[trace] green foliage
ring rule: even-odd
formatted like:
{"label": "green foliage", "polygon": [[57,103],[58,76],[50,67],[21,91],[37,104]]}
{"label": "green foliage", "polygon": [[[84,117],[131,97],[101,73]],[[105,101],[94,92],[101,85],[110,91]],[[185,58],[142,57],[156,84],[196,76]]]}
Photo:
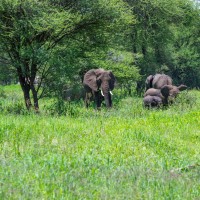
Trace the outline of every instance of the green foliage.
{"label": "green foliage", "polygon": [[6,62],[2,62],[2,65],[0,61],[0,84],[5,85],[16,83],[17,83],[17,78],[14,72],[14,71],[13,67],[7,64]]}
{"label": "green foliage", "polygon": [[79,109],[80,109],[77,105],[73,103],[68,101],[64,101],[63,99],[59,99],[55,100],[52,104],[48,105],[47,105],[44,107],[45,113],[55,116],[59,116],[63,115],[73,117],[78,117],[79,115]]}
{"label": "green foliage", "polygon": [[21,100],[21,94],[18,93],[21,92],[19,86],[19,84],[17,88],[14,84],[13,86],[1,87],[0,88],[0,112],[6,114],[17,114],[15,115],[23,114],[27,114],[27,111],[25,107],[23,102]]}
{"label": "green foliage", "polygon": [[[113,0],[108,2],[101,0],[94,3],[86,1],[73,2],[71,1],[66,2],[62,1],[33,1],[29,0],[25,1],[15,0],[16,1],[7,0],[3,0],[0,9],[0,22],[1,30],[0,35],[1,51],[5,52],[11,63],[17,70],[20,81],[25,80],[30,80],[31,88],[33,94],[40,92],[39,98],[48,94],[55,95],[59,98],[59,92],[63,84],[73,78],[84,67],[81,62],[89,52],[95,56],[84,61],[88,67],[98,52],[117,45],[116,40],[122,40],[124,35],[129,30],[129,24],[133,24],[133,17],[127,4],[120,0]],[[45,84],[41,87],[34,90],[33,82],[37,74]],[[25,82],[21,86],[30,84]],[[24,92],[26,89],[22,88]],[[95,50],[96,54],[93,53]]]}
{"label": "green foliage", "polygon": [[[80,76],[82,77],[84,72],[92,68],[100,68],[111,69],[117,77],[119,85],[130,94],[129,87],[135,88],[137,83],[137,89],[143,91],[144,81],[147,75],[159,72],[165,72],[172,76],[175,83],[184,83],[190,87],[200,87],[199,71],[200,39],[199,25],[200,19],[199,10],[194,5],[192,1],[186,0],[171,0],[167,1],[163,0],[125,0],[102,0],[94,1],[82,0],[76,1],[54,0],[36,1],[28,0],[24,1],[18,0],[2,0],[0,7],[0,62],[6,62],[6,65],[0,65],[0,70],[4,75],[0,74],[0,79],[15,79],[16,76],[12,74],[17,72],[17,76],[32,80],[33,81],[36,75],[40,75],[42,82],[42,87],[36,88],[37,97],[53,96],[59,98],[64,84],[80,83]],[[17,69],[13,72],[13,66]]]}
{"label": "green foliage", "polygon": [[199,9],[195,9],[191,6],[185,6],[184,10],[186,11],[182,17],[184,19],[179,23],[177,27],[172,27],[173,30],[175,34],[174,45],[169,47],[172,52],[171,57],[172,57],[172,61],[174,65],[171,68],[172,73],[175,74],[176,78],[179,82],[182,81],[186,84],[191,87],[199,87],[200,82],[199,75],[199,62],[200,58],[199,54],[200,50],[199,47],[200,33],[198,28],[200,24],[199,21]]}
{"label": "green foliage", "polygon": [[162,72],[167,73],[172,76],[175,82],[183,82],[191,87],[199,87],[199,35],[199,23],[200,19],[199,10],[194,6],[194,2],[186,0],[166,1],[165,0],[153,1],[146,0],[138,1],[126,0],[132,7],[132,11],[137,21],[132,30],[132,52],[144,55],[138,64],[143,81],[139,85],[143,84],[144,88],[144,80],[148,75]]}
{"label": "green foliage", "polygon": [[1,86],[0,88],[0,98],[6,98],[6,95],[4,90]]}
{"label": "green foliage", "polygon": [[3,104],[1,102],[0,108],[1,112],[7,114],[17,114],[15,115],[22,114],[26,114],[28,113],[26,108],[24,107],[24,103],[22,102],[12,102],[12,103],[5,106],[1,105]]}

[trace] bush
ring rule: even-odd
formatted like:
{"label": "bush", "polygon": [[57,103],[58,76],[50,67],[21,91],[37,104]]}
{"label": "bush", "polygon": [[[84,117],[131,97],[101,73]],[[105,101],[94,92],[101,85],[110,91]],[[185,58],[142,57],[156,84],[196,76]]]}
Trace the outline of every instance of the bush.
{"label": "bush", "polygon": [[6,105],[2,102],[0,102],[0,111],[6,114],[27,114],[29,113],[27,109],[24,107],[24,103],[20,102],[10,102],[7,104]]}
{"label": "bush", "polygon": [[0,89],[0,98],[6,98],[6,94],[4,90],[1,88]]}
{"label": "bush", "polygon": [[76,102],[76,104],[72,102],[68,101],[65,101],[61,99],[59,99],[55,101],[50,105],[48,105],[43,108],[45,108],[45,112],[48,114],[52,115],[56,115],[60,116],[63,115],[67,115],[73,117],[77,117],[79,114],[79,110],[77,104]]}
{"label": "bush", "polygon": [[184,106],[189,107],[187,106],[191,107],[194,106],[197,102],[197,97],[195,93],[192,93],[188,91],[183,91],[185,92],[181,92],[178,96],[174,103],[175,103],[175,105],[179,104],[180,105],[186,107]]}

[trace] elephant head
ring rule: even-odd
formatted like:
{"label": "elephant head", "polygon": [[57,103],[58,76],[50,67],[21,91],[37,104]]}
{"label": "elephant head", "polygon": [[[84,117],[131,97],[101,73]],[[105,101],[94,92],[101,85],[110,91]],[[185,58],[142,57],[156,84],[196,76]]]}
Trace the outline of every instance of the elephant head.
{"label": "elephant head", "polygon": [[154,76],[152,75],[148,76],[145,82],[146,90],[146,92],[149,88],[153,88],[160,89],[165,85],[172,85],[172,78],[167,75],[163,74],[155,74]]}
{"label": "elephant head", "polygon": [[187,89],[187,86],[182,84],[179,86],[169,85],[165,85],[165,90],[163,90],[163,96],[166,95],[164,96],[168,95],[170,103],[173,103],[174,100],[180,92]]}
{"label": "elephant head", "polygon": [[86,97],[85,102],[86,100],[86,106],[88,106],[87,102],[89,93],[92,93],[95,98],[95,101],[98,109],[99,108],[101,107],[101,100],[103,95],[107,107],[112,107],[111,91],[114,89],[115,81],[116,80],[114,75],[113,74],[110,70],[98,69],[90,69],[84,76],[83,85],[84,85],[86,92]]}

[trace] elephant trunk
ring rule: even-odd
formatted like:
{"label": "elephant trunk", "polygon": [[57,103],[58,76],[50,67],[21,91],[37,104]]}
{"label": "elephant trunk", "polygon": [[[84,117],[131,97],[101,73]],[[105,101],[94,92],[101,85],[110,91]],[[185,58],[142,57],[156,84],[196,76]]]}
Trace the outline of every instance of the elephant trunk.
{"label": "elephant trunk", "polygon": [[104,90],[102,91],[102,95],[104,98],[106,105],[106,107],[112,107],[111,92],[110,94],[109,88],[108,90]]}
{"label": "elephant trunk", "polygon": [[105,103],[106,103],[106,107],[112,107],[111,95],[112,94],[108,93],[104,95]]}

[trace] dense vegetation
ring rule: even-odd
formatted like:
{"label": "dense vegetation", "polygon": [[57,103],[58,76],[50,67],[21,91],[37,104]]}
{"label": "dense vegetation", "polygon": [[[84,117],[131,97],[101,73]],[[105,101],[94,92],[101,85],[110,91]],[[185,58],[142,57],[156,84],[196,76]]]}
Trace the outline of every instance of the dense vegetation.
{"label": "dense vegetation", "polygon": [[[95,1],[77,0],[1,0],[0,7],[0,160],[0,199],[178,199],[183,200],[198,199],[200,195],[200,96],[198,89],[200,85],[200,10],[191,0],[99,0]],[[85,109],[83,100],[67,102],[63,100],[63,92],[65,88],[82,85],[81,81],[85,72],[92,68],[103,68],[112,70],[117,79],[117,83],[113,93],[113,108],[108,110],[103,107],[99,112],[92,107]],[[181,93],[174,104],[162,109],[144,109],[140,95],[144,92],[144,80],[148,75],[163,72],[171,76],[175,84],[186,84],[190,89]],[[35,110],[30,109],[34,105]],[[40,112],[34,112],[40,108]]]}
{"label": "dense vegetation", "polygon": [[[24,94],[26,106],[28,109],[32,106],[30,91],[32,93],[35,109],[38,110],[38,99],[49,95],[59,98],[64,85],[79,84],[82,77],[86,70],[93,68],[100,68],[111,69],[116,76],[119,85],[129,91],[130,95],[132,91],[128,89],[132,86],[136,87],[138,93],[143,91],[145,76],[159,72],[164,72],[169,74],[174,79],[175,83],[183,83],[189,86],[190,88],[199,87],[200,83],[200,72],[199,68],[200,56],[200,33],[199,29],[200,23],[200,13],[198,8],[193,1],[187,0],[144,0],[140,1],[130,0],[101,0],[92,2],[85,0],[53,0],[38,1],[27,0],[23,1],[17,0],[2,0],[0,7],[0,79],[3,84],[19,81]],[[40,84],[36,86],[33,84],[36,77],[40,76]]]}
{"label": "dense vegetation", "polygon": [[200,195],[200,165],[200,140],[199,136],[200,118],[200,91],[182,91],[174,105],[165,110],[149,110],[142,108],[142,98],[136,98],[114,99],[114,109],[97,111],[92,108],[87,110],[82,106],[83,102],[71,104],[66,115],[59,116],[49,110],[53,101],[46,99],[41,99],[41,107],[44,113],[36,114],[23,110],[23,102],[19,102],[22,94],[19,86],[4,86],[1,91],[0,104],[0,172],[1,176],[0,199],[178,199],[183,200],[198,199]]}

